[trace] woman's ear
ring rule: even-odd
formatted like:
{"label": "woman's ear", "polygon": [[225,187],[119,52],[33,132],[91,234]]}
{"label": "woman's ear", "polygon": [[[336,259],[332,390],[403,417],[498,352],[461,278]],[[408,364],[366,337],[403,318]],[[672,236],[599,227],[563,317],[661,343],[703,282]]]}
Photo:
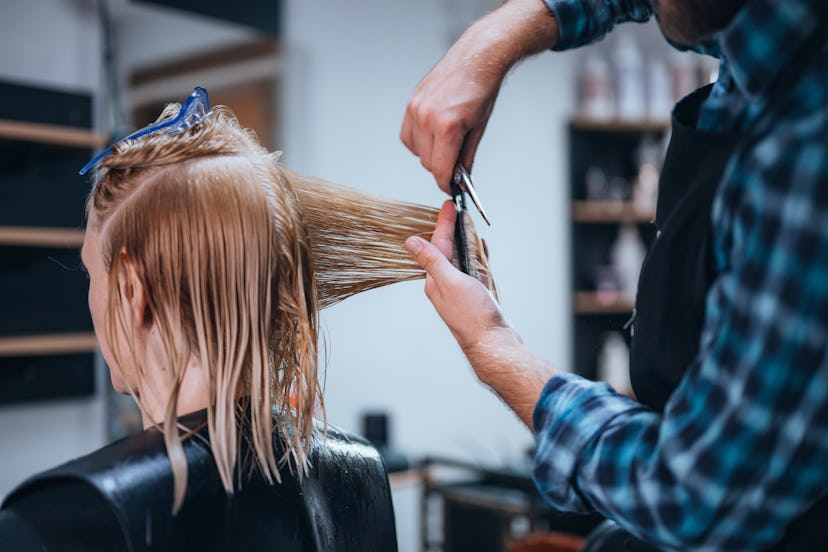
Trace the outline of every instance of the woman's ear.
{"label": "woman's ear", "polygon": [[128,256],[124,247],[119,252],[119,282],[120,294],[124,302],[125,312],[136,330],[151,325],[151,319],[146,292],[137,271],[135,263]]}

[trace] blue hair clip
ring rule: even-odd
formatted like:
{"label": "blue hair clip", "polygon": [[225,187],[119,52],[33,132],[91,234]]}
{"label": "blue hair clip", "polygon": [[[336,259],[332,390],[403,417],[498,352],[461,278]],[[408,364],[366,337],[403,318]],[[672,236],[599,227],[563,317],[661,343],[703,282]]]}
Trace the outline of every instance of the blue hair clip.
{"label": "blue hair clip", "polygon": [[212,112],[207,91],[202,87],[196,87],[181,108],[178,114],[172,118],[154,123],[134,132],[107,148],[92,159],[79,171],[79,175],[84,175],[104,157],[112,152],[115,145],[127,140],[133,140],[162,130],[170,134],[177,134],[187,130],[198,124]]}

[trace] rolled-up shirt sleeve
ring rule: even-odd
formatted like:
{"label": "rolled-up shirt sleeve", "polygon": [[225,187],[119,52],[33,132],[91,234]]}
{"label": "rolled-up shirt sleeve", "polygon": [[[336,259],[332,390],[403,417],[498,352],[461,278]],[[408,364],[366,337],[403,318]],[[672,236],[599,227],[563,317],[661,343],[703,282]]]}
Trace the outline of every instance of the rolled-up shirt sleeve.
{"label": "rolled-up shirt sleeve", "polygon": [[559,37],[554,50],[566,50],[587,44],[598,40],[610,32],[615,24],[631,21],[642,22],[648,21],[652,14],[652,9],[648,0],[544,0],[558,22]]}
{"label": "rolled-up shirt sleeve", "polygon": [[582,498],[575,478],[581,454],[598,435],[620,415],[629,415],[647,410],[644,406],[628,398],[616,394],[607,384],[592,382],[572,374],[559,374],[547,383],[534,410],[533,423],[538,451],[535,462],[535,479],[541,493],[558,508],[573,512],[592,512],[592,506]]}

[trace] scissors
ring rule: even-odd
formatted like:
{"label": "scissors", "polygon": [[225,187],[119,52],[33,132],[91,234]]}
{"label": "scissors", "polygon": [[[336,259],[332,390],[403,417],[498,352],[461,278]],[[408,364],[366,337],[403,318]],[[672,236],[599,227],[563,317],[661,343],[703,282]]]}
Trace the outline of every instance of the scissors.
{"label": "scissors", "polygon": [[[462,164],[458,163],[454,174],[452,192],[456,205],[458,202],[454,189],[455,185],[462,192],[468,194],[476,208],[487,225],[492,226],[475,190],[471,177],[469,173]],[[463,208],[465,208],[465,202],[463,202]],[[458,209],[461,207],[458,203]]]}
{"label": "scissors", "polygon": [[465,195],[469,196],[484,220],[489,225],[491,225],[475,191],[471,178],[467,170],[460,164],[458,163],[455,175],[450,184],[451,195],[456,207],[457,217],[455,227],[455,246],[458,264],[461,271],[470,275],[470,270],[469,255],[467,250],[466,233],[465,225],[463,224],[462,213],[467,210]]}

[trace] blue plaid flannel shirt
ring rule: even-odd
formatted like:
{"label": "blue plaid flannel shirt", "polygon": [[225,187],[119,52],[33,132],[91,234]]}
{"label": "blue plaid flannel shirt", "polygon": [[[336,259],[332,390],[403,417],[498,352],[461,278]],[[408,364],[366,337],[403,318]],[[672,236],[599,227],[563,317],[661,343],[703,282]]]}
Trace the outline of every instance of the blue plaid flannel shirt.
{"label": "blue plaid flannel shirt", "polygon": [[[549,380],[536,405],[533,422],[537,446],[535,481],[542,494],[556,507],[570,511],[599,511],[638,537],[665,549],[722,550],[760,550],[781,539],[789,523],[828,491],[828,93],[828,51],[824,46],[759,140],[730,160],[718,190],[712,213],[715,257],[720,273],[708,293],[699,353],[661,414],[613,392],[608,386],[565,373]],[[747,129],[767,102],[769,89],[802,52],[798,49],[815,33],[818,19],[814,6],[827,0],[750,0],[715,42],[722,61],[721,75],[700,113],[700,129],[726,131]],[[648,20],[652,12],[646,0],[545,0],[560,22],[560,50],[597,40],[619,22]]]}

